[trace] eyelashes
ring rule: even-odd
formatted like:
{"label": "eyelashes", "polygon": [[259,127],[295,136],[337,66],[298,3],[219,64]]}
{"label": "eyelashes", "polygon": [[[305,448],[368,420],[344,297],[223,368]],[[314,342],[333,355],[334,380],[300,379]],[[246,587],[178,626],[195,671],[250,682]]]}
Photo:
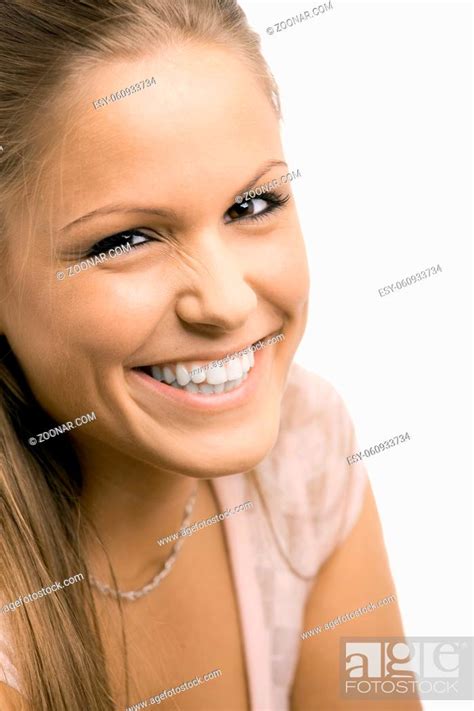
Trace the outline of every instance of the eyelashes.
{"label": "eyelashes", "polygon": [[[261,197],[251,198],[241,203],[235,203],[225,212],[224,219],[225,224],[233,224],[254,222],[267,219],[273,213],[283,208],[290,198],[290,195],[283,196],[275,192],[273,192]],[[92,245],[84,257],[91,257],[97,256],[114,247],[130,245],[133,250],[139,248],[147,246],[152,242],[162,242],[166,240],[157,236],[152,236],[137,228],[133,228],[128,230],[108,236]]]}
{"label": "eyelashes", "polygon": [[119,246],[129,245],[133,250],[146,245],[151,241],[162,241],[146,234],[138,229],[131,229],[107,237],[99,241],[93,245],[85,256],[88,257],[98,256],[100,254],[105,252],[109,249]]}
{"label": "eyelashes", "polygon": [[[289,194],[285,197],[276,193],[270,193],[264,197],[251,198],[241,203],[234,203],[224,215],[234,218],[227,222],[242,222],[250,220],[254,221],[264,219],[271,213],[283,207],[290,198]],[[267,203],[266,209],[258,209],[258,203]]]}

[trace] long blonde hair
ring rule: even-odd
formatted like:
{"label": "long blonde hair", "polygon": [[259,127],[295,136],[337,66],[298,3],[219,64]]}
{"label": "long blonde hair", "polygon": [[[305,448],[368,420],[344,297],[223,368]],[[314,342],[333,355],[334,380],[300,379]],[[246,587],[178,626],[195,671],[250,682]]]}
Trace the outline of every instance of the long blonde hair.
{"label": "long blonde hair", "polygon": [[[26,444],[29,436],[55,425],[35,400],[4,334],[0,339],[0,495],[2,554],[0,570],[0,593],[4,603],[80,572],[86,579],[59,595],[51,595],[39,605],[26,605],[0,617],[23,694],[39,709],[55,711],[114,710],[94,603],[80,541],[83,518],[79,502],[82,484],[81,472],[75,453],[65,435],[35,448]],[[244,13],[234,0],[5,0],[0,3],[0,265],[8,239],[6,216],[11,205],[21,205],[26,193],[26,182],[35,169],[35,128],[45,107],[60,96],[63,88],[81,67],[117,57],[139,58],[143,46],[163,47],[190,40],[225,47],[237,53],[257,76],[279,116],[278,89],[261,54],[259,36],[249,28]],[[126,664],[126,645],[124,639],[124,659]]]}

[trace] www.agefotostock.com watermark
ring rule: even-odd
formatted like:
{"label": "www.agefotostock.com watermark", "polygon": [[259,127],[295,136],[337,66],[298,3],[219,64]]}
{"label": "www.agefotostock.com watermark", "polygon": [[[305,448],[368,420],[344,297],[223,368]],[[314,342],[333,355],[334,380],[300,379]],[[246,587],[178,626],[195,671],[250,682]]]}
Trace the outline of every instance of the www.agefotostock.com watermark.
{"label": "www.agefotostock.com watermark", "polygon": [[474,699],[472,674],[473,664],[473,637],[352,637],[340,639],[340,695],[346,699],[368,700],[367,709],[371,700],[400,701],[418,697],[427,700],[470,700]]}
{"label": "www.agefotostock.com watermark", "polygon": [[61,270],[56,273],[57,280],[64,280],[67,274],[68,277],[73,276],[94,266],[101,264],[109,259],[112,259],[124,253],[129,253],[133,249],[130,243],[122,246],[117,246],[108,250],[108,253],[104,252],[84,260],[79,263],[66,267],[66,272]]}
{"label": "www.agefotostock.com watermark", "polygon": [[186,527],[175,533],[157,540],[157,543],[161,546],[177,540],[181,537],[191,536],[195,532],[213,524],[224,521],[227,518],[237,513],[253,508],[253,504],[251,500],[237,506],[232,509],[228,509],[207,519],[196,522],[190,526]]}
{"label": "www.agefotostock.com watermark", "polygon": [[416,274],[391,284],[380,289],[378,289],[379,295],[382,297],[394,292],[394,288],[398,290],[414,284],[419,281],[443,271],[439,263],[437,266],[428,268]]}
{"label": "www.agefotostock.com watermark", "polygon": [[81,572],[69,578],[65,579],[62,583],[57,581],[50,585],[40,590],[19,598],[16,601],[5,604],[0,608],[0,612],[4,614],[15,611],[18,607],[22,606],[57,591],[81,581],[85,578]]}
{"label": "www.agefotostock.com watermark", "polygon": [[284,334],[280,333],[266,341],[260,341],[236,353],[225,356],[224,359],[213,361],[203,366],[192,369],[189,374],[191,375],[200,373],[212,368],[217,368],[221,367],[230,361],[240,357],[249,353],[253,353],[257,350],[260,350],[267,346],[284,340],[285,338]]}
{"label": "www.agefotostock.com watermark", "polygon": [[407,431],[404,435],[398,435],[384,442],[349,456],[345,458],[350,465],[362,460],[363,457],[367,458],[384,450],[402,443],[410,439],[410,435]]}
{"label": "www.agefotostock.com watermark", "polygon": [[[324,623],[324,631],[333,630],[340,624],[350,621],[396,601],[396,596],[392,594],[380,600],[376,603],[368,603],[364,606],[339,616],[328,622]],[[323,631],[323,627],[319,626],[319,625],[301,634],[301,639],[304,640],[315,636],[319,634]]]}
{"label": "www.agefotostock.com watermark", "polygon": [[296,24],[300,23],[318,16],[333,8],[332,0],[328,2],[312,8],[312,10],[307,10],[277,23],[267,28],[266,31],[268,35],[272,35]]}
{"label": "www.agefotostock.com watermark", "polygon": [[92,412],[85,415],[75,418],[74,423],[70,421],[39,434],[28,439],[28,443],[33,446],[46,441],[70,430],[96,420],[95,412]]}
{"label": "www.agefotostock.com watermark", "polygon": [[124,711],[139,711],[139,709],[146,708],[150,705],[159,704],[166,699],[174,696],[184,691],[190,690],[208,681],[218,678],[222,676],[222,672],[219,668],[204,675],[203,677],[197,676],[191,680],[184,682],[178,686],[163,690],[163,691],[147,700],[142,701],[132,706],[127,707]]}
{"label": "www.agefotostock.com watermark", "polygon": [[246,202],[250,199],[254,199],[259,196],[269,192],[284,184],[291,182],[298,177],[301,177],[301,173],[298,168],[297,171],[293,171],[281,176],[267,183],[261,185],[252,190],[246,191],[241,195],[237,195],[234,200],[235,203],[240,204]]}
{"label": "www.agefotostock.com watermark", "polygon": [[108,96],[97,99],[92,102],[93,105],[96,110],[133,94],[151,86],[156,85],[156,81],[154,77],[150,79],[142,80],[130,86],[112,93]]}

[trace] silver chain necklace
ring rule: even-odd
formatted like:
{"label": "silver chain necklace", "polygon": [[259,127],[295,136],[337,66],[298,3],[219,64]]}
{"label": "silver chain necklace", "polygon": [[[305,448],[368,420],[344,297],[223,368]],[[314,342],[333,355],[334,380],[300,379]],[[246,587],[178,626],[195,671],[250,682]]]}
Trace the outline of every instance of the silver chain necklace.
{"label": "silver chain necklace", "polygon": [[[184,541],[184,537],[179,537],[173,547],[161,570],[155,575],[153,579],[138,590],[126,591],[117,590],[99,581],[94,576],[89,576],[90,583],[99,590],[102,594],[111,596],[116,599],[119,597],[126,600],[134,601],[144,596],[154,590],[169,573],[175,562],[180,549]],[[180,529],[186,528],[189,524],[197,493],[197,485],[185,506],[182,523]]]}

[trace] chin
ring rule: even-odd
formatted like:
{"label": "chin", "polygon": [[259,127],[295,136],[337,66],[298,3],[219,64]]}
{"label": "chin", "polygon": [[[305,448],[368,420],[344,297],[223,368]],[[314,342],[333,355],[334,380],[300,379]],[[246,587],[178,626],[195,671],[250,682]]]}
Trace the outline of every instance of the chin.
{"label": "chin", "polygon": [[[179,456],[170,457],[169,468],[181,474],[198,478],[214,478],[249,471],[258,465],[267,455],[275,444],[278,435],[279,421],[279,411],[273,412],[270,417],[262,418],[257,422],[248,423],[246,427],[222,432],[212,437],[196,437],[190,442],[188,438],[180,444],[175,441],[174,446],[180,452]],[[160,458],[162,463],[163,452],[161,449]]]}

